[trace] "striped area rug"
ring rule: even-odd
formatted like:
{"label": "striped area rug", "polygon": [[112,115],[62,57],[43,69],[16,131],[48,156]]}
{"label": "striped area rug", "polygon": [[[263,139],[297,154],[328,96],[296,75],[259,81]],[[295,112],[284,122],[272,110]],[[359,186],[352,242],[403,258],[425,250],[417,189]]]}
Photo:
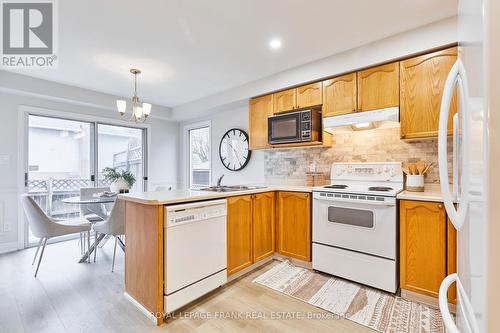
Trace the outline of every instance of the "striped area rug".
{"label": "striped area rug", "polygon": [[397,296],[341,279],[314,272],[310,270],[292,265],[289,261],[284,261],[258,277],[253,281],[267,287],[285,294],[363,325],[381,332],[398,333],[444,333],[445,331],[439,310],[419,303],[409,301]]}

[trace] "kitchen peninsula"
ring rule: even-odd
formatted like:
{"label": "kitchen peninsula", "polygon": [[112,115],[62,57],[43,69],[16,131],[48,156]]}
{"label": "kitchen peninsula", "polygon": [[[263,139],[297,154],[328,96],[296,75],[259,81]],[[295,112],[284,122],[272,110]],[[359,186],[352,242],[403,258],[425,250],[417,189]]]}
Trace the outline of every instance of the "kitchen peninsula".
{"label": "kitchen peninsula", "polygon": [[[212,258],[213,253],[206,253],[207,258],[221,261],[220,254],[224,252],[224,272],[219,271],[207,277],[206,282],[218,286],[247,272],[272,259],[275,252],[307,265],[311,260],[311,186],[280,186],[263,187],[227,192],[214,192],[195,190],[180,190],[123,194],[118,197],[126,202],[125,231],[127,245],[125,249],[125,294],[145,314],[158,325],[162,324],[164,315],[194,294],[200,296],[204,293],[198,289],[190,291],[188,296],[183,288],[179,288],[179,297],[168,303],[168,283],[175,284],[178,277],[167,280],[167,259],[166,250],[176,239],[169,240],[165,231],[168,216],[195,205],[199,206],[224,203],[224,214],[227,206],[227,231],[225,224],[223,230],[227,232],[227,237],[223,237],[227,250],[227,262],[225,251],[219,251],[219,258]],[[207,233],[214,232],[208,229],[203,232],[190,233],[206,238],[187,244],[187,252],[193,252],[192,248],[208,238]],[[192,217],[184,215],[177,220],[182,223]],[[217,210],[212,209],[213,214],[208,217],[214,217],[219,214]],[[171,211],[172,207],[182,207],[177,212]],[[216,244],[210,244],[206,246],[215,248]],[[181,260],[175,256],[172,260]],[[201,284],[200,288],[207,287]]]}

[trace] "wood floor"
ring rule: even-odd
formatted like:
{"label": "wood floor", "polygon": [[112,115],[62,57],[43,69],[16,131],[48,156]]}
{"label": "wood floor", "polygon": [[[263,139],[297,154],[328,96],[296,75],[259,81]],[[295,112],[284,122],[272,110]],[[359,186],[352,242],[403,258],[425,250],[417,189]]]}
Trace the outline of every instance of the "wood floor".
{"label": "wood floor", "polygon": [[[212,293],[176,314],[177,318],[171,319],[161,327],[156,327],[137,310],[123,295],[123,252],[117,249],[117,261],[114,273],[111,273],[112,242],[108,242],[104,248],[99,250],[96,264],[78,264],[79,247],[75,241],[47,245],[38,278],[34,278],[31,263],[34,249],[0,255],[0,333],[31,332],[152,332],[160,331],[173,332],[337,332],[342,333],[375,332],[370,329],[345,319],[325,319],[320,317],[327,312],[300,301],[278,293],[250,281],[271,267],[276,263],[271,263]],[[208,316],[219,316],[217,319],[203,319]],[[298,319],[314,315],[316,319]],[[288,319],[275,319],[286,315]]]}

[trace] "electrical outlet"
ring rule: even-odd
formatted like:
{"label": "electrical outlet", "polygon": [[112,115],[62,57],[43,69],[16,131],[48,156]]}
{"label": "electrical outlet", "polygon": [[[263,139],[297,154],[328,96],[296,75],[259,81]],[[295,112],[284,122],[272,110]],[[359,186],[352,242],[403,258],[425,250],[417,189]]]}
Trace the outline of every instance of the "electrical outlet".
{"label": "electrical outlet", "polygon": [[7,233],[11,231],[11,227],[9,223],[7,222],[3,224],[3,233]]}

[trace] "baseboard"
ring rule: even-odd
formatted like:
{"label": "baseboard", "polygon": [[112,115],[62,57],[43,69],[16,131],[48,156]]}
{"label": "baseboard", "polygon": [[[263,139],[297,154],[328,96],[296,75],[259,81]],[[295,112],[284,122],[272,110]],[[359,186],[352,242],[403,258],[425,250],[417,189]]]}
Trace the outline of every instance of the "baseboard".
{"label": "baseboard", "polygon": [[16,251],[18,250],[18,243],[19,242],[15,241],[14,242],[0,243],[0,254]]}
{"label": "baseboard", "polygon": [[312,269],[312,262],[305,261],[293,258],[283,255],[280,254],[276,252],[275,254],[274,252],[273,259],[275,259],[281,261],[288,260],[293,264],[296,266],[308,269]]}
{"label": "baseboard", "polygon": [[137,308],[149,319],[156,325],[160,325],[160,324],[163,320],[163,318],[158,318],[150,311],[137,301],[130,295],[126,292],[124,292],[124,294],[125,298],[129,301]]}
{"label": "baseboard", "polygon": [[273,260],[273,256],[269,256],[269,257],[259,261],[244,269],[235,273],[230,276],[228,276],[227,282],[230,282],[240,277],[249,273],[263,265]]}
{"label": "baseboard", "polygon": [[[418,302],[416,303],[421,303],[432,307],[439,308],[439,302],[437,298],[430,296],[421,294],[411,291],[403,289],[401,289],[401,297],[408,300]],[[449,310],[453,313],[456,313],[456,305],[451,303],[448,303]]]}

